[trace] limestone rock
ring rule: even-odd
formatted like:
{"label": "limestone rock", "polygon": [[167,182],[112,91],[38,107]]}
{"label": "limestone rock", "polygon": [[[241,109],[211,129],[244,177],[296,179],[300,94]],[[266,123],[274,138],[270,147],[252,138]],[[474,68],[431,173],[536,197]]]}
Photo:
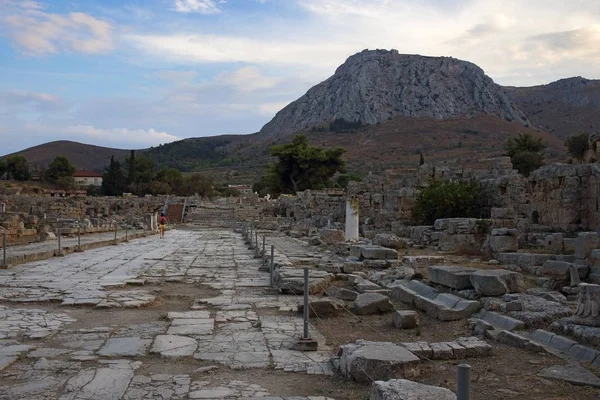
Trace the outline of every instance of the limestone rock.
{"label": "limestone rock", "polygon": [[413,329],[419,326],[419,317],[417,311],[407,310],[399,310],[394,313],[393,323],[395,327],[401,329]]}
{"label": "limestone rock", "polygon": [[331,286],[325,292],[328,296],[342,300],[349,301],[354,301],[360,293],[344,288],[337,287],[335,286]]}
{"label": "limestone rock", "polygon": [[478,270],[470,275],[470,281],[479,294],[486,296],[500,296],[509,293],[519,292],[523,285],[523,278],[521,274],[505,270]]}
{"label": "limestone rock", "polygon": [[324,242],[329,245],[345,241],[345,232],[341,230],[333,229],[322,229],[320,232],[320,236],[323,242]]}
{"label": "limestone rock", "polygon": [[431,266],[429,269],[429,279],[431,282],[455,289],[459,290],[472,288],[473,286],[470,280],[470,276],[476,271],[475,269],[457,266]]}
{"label": "limestone rock", "polygon": [[394,234],[377,234],[373,240],[373,244],[376,245],[385,247],[393,249],[398,249],[404,247],[404,241],[400,238]]}
{"label": "limestone rock", "polygon": [[380,380],[401,377],[412,376],[418,370],[418,366],[420,362],[418,358],[404,347],[388,342],[372,342],[360,340],[355,343],[341,346],[338,353],[340,357],[340,372],[346,377],[362,383],[369,383],[373,380]]}
{"label": "limestone rock", "polygon": [[394,306],[390,301],[388,297],[378,293],[367,293],[365,294],[360,294],[356,299],[354,303],[354,309],[357,314],[361,315],[365,315],[389,312],[390,311],[394,310]]}
{"label": "limestone rock", "polygon": [[423,384],[401,379],[394,379],[386,381],[375,381],[372,386],[370,398],[372,400],[456,400],[456,395],[448,389]]}

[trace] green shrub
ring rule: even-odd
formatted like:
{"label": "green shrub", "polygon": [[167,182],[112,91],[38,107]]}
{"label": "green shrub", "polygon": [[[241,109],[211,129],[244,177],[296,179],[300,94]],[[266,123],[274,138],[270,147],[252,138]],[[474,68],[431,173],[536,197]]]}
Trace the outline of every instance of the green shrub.
{"label": "green shrub", "polygon": [[428,225],[432,225],[436,219],[445,218],[489,218],[492,204],[492,196],[478,181],[449,181],[432,179],[427,186],[422,189],[418,196],[412,209],[412,216],[414,224]]}
{"label": "green shrub", "polygon": [[579,133],[581,134],[571,136],[565,141],[565,145],[567,148],[570,155],[575,159],[582,160],[586,151],[589,149],[589,133]]}

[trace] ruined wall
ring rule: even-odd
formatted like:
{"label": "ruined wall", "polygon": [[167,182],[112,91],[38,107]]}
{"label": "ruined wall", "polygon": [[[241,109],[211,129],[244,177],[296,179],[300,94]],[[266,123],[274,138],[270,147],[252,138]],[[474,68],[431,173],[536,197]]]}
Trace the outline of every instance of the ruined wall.
{"label": "ruined wall", "polygon": [[600,189],[599,185],[600,175],[600,166],[593,164],[574,165],[566,164],[554,164],[540,168],[533,172],[529,180],[529,188],[531,203],[538,216],[540,224],[550,227],[554,230],[571,232],[581,230],[596,231],[600,226]]}

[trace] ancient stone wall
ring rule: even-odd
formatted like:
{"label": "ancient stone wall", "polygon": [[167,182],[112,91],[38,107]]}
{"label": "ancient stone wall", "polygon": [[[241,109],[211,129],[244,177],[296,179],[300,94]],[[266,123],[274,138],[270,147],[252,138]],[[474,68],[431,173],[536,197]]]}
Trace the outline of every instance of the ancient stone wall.
{"label": "ancient stone wall", "polygon": [[600,189],[599,185],[600,175],[600,166],[593,164],[574,165],[566,164],[554,164],[540,168],[533,172],[529,180],[530,200],[536,214],[534,219],[538,219],[540,224],[550,227],[554,230],[571,232],[581,230],[588,230],[595,231],[600,226]]}

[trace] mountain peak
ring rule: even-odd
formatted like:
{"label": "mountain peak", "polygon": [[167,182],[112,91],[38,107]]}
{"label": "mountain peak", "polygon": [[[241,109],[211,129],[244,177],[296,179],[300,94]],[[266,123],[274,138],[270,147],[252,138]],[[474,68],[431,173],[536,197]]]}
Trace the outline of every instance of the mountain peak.
{"label": "mountain peak", "polygon": [[401,54],[396,50],[378,50],[363,50],[350,57],[338,68],[332,77],[310,89],[305,95],[282,110],[260,132],[263,137],[279,137],[326,125],[336,119],[373,124],[400,116],[446,119],[459,117],[478,111],[511,121],[515,120],[527,126],[528,121],[502,89],[475,64],[449,57],[430,57],[418,55]]}

